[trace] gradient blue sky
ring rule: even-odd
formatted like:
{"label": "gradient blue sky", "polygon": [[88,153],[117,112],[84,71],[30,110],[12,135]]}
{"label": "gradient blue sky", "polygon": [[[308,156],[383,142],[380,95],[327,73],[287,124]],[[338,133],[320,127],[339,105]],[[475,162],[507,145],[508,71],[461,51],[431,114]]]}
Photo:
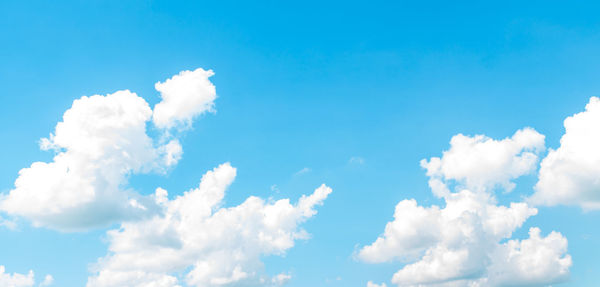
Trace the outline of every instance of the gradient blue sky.
{"label": "gradient blue sky", "polygon": [[[202,173],[227,160],[238,169],[238,177],[226,196],[227,205],[237,205],[250,195],[297,198],[325,182],[334,190],[316,216],[303,225],[312,236],[310,240],[300,241],[282,257],[266,257],[265,265],[291,271],[293,278],[288,286],[364,286],[368,280],[387,283],[402,263],[366,264],[352,258],[358,247],[372,243],[392,218],[394,207],[401,199],[414,198],[424,205],[441,202],[430,193],[424,170],[418,165],[421,159],[439,155],[449,147],[449,139],[456,134],[484,134],[500,140],[529,125],[546,136],[546,146],[556,148],[563,133],[563,119],[583,110],[590,97],[600,95],[600,19],[597,4],[583,1],[505,1],[493,4],[480,2],[340,2],[304,1],[295,3],[275,1],[244,3],[229,1],[198,2],[184,1],[4,1],[0,2],[0,123],[1,144],[0,193],[12,190],[18,171],[36,161],[50,161],[53,153],[39,150],[38,139],[48,136],[74,99],[87,95],[111,93],[121,89],[131,89],[153,105],[160,100],[152,85],[179,72],[199,67],[215,70],[211,79],[217,88],[216,114],[203,115],[181,141],[184,148],[183,160],[166,175],[135,175],[130,185],[146,195],[160,185],[175,194],[196,186]],[[56,286],[83,286],[89,274],[88,265],[107,253],[106,228],[79,233],[64,233],[32,226],[22,219],[17,230],[0,228],[0,265],[5,265],[8,272],[53,274]],[[598,280],[600,249],[600,212],[560,207],[540,207],[538,215],[529,219],[514,237],[523,238],[530,226],[539,226],[545,234],[555,229],[568,238],[573,263],[570,280],[561,286],[593,286]],[[501,204],[532,194],[536,176],[519,178],[515,192],[497,195]],[[364,159],[362,164],[349,160],[355,156]],[[305,167],[311,171],[296,174]]]}

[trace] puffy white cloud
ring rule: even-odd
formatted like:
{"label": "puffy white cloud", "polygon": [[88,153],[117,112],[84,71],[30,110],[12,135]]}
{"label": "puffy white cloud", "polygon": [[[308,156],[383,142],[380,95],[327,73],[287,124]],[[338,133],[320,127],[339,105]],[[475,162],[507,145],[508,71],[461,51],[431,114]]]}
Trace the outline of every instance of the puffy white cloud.
{"label": "puffy white cloud", "polygon": [[540,229],[532,229],[529,240],[511,240],[506,243],[499,243],[504,239],[510,238],[513,231],[520,227],[528,217],[536,214],[537,210],[524,203],[512,203],[508,206],[498,206],[490,195],[483,193],[476,193],[466,190],[448,195],[444,209],[437,206],[425,207],[418,206],[414,200],[404,200],[397,205],[393,221],[388,223],[383,234],[372,244],[364,247],[358,252],[358,257],[365,262],[373,263],[399,260],[412,263],[407,264],[393,275],[392,283],[402,286],[418,286],[463,282],[459,285],[487,283],[481,286],[523,285],[527,284],[539,286],[560,281],[566,278],[571,262],[570,256],[566,254],[567,240],[559,233],[554,232],[544,238],[540,236]]}
{"label": "puffy white cloud", "polygon": [[289,282],[291,279],[291,275],[283,273],[282,273],[275,275],[271,280],[272,284],[276,286],[282,286]]}
{"label": "puffy white cloud", "polygon": [[390,261],[394,259],[409,260],[422,256],[425,251],[438,244],[455,246],[459,241],[470,242],[470,246],[476,241],[498,241],[511,235],[513,230],[520,226],[529,217],[537,213],[536,209],[528,207],[526,203],[513,203],[508,207],[496,205],[492,197],[485,193],[474,193],[466,189],[458,193],[453,193],[446,198],[446,208],[441,208],[435,205],[428,208],[418,206],[414,199],[404,200],[397,204],[394,215],[394,220],[386,225],[384,234],[372,244],[363,248],[358,255],[364,261],[374,263]]}
{"label": "puffy white cloud", "polygon": [[[498,205],[491,191],[499,185],[511,190],[512,180],[535,169],[537,153],[543,149],[543,136],[531,129],[517,131],[512,138],[497,141],[484,136],[468,137],[460,135],[453,137],[450,150],[445,152],[442,158],[433,158],[428,161],[422,161],[422,166],[427,169],[433,193],[445,201],[445,207],[436,206],[424,207],[418,205],[414,199],[404,200],[397,204],[393,220],[387,224],[384,233],[371,244],[363,247],[357,253],[357,259],[370,263],[400,261],[406,264],[392,276],[392,283],[403,286],[541,286],[563,281],[568,277],[571,259],[567,252],[567,240],[560,233],[554,232],[545,237],[540,236],[540,230],[534,227],[530,231],[530,237],[523,240],[511,239],[512,233],[530,217],[537,214],[537,210],[523,202],[514,202],[507,206]],[[450,192],[447,184],[451,180],[459,182],[455,192]]]}
{"label": "puffy white cloud", "polygon": [[567,118],[564,122],[565,132],[560,141],[560,147],[555,150],[550,149],[547,156],[542,160],[539,175],[539,180],[535,187],[536,191],[530,199],[530,203],[545,205],[556,205],[560,204],[573,205],[578,205],[585,209],[600,209],[600,99],[592,96],[584,111]]}
{"label": "puffy white cloud", "polygon": [[10,274],[5,272],[5,267],[0,264],[0,286],[22,287],[29,286],[33,286],[35,283],[33,270],[32,272],[31,269],[27,275],[16,273]]}
{"label": "puffy white cloud", "polygon": [[[99,95],[85,96],[74,101],[71,108],[64,113],[63,120],[56,125],[55,132],[40,142],[41,148],[47,150],[53,150],[57,153],[51,162],[34,162],[30,167],[20,170],[13,189],[7,194],[0,194],[0,210],[12,215],[22,216],[29,219],[37,226],[44,226],[61,230],[78,230],[103,225],[120,220],[144,217],[157,207],[151,198],[144,197],[127,188],[127,179],[130,174],[150,172],[164,172],[167,168],[176,164],[181,159],[182,149],[178,140],[173,138],[167,133],[157,140],[153,140],[146,132],[148,122],[152,120],[153,112],[144,99],[127,90],[123,90],[104,96]],[[157,85],[165,95],[165,105],[170,107],[169,101],[176,101],[179,93],[186,94],[190,85],[194,85],[194,81],[201,81],[195,85],[206,86],[207,78],[188,77],[189,72],[183,72],[178,76]],[[201,112],[206,107],[190,105],[186,113]],[[205,102],[203,105],[212,107],[212,102]],[[200,69],[192,73],[202,73]]]}
{"label": "puffy white cloud", "polygon": [[511,240],[499,247],[491,257],[494,259],[488,271],[489,277],[489,285],[505,286],[510,285],[512,286],[517,285],[524,286],[547,285],[567,279],[569,274],[569,268],[572,264],[572,260],[570,256],[566,255],[568,243],[566,238],[557,232],[551,232],[548,236],[544,237],[540,236],[541,231],[538,227],[529,229],[529,238],[524,240]]}
{"label": "puffy white cloud", "polygon": [[156,90],[159,91],[162,99],[154,108],[153,121],[155,125],[161,128],[172,128],[178,126],[184,128],[189,127],[193,118],[205,112],[214,111],[214,101],[216,98],[216,90],[214,85],[210,82],[209,77],[214,75],[212,70],[204,70],[200,68],[193,71],[183,71],[162,83],[158,81],[155,85]]}
{"label": "puffy white cloud", "polygon": [[[270,277],[265,275],[261,258],[270,255],[283,255],[299,239],[306,239],[309,235],[298,225],[316,214],[315,207],[321,204],[332,190],[324,185],[318,188],[310,196],[303,196],[294,205],[287,199],[266,201],[256,197],[250,197],[240,205],[226,208],[222,206],[225,191],[234,178],[237,171],[227,163],[203,175],[200,186],[170,201],[166,190],[158,187],[154,195],[143,196],[127,187],[128,177],[135,173],[162,172],[180,161],[183,151],[180,143],[171,133],[170,128],[176,127],[180,129],[189,127],[193,118],[207,111],[214,111],[215,87],[207,80],[213,72],[199,69],[192,72],[185,71],[156,86],[163,99],[152,111],[144,99],[127,90],[117,92],[104,96],[96,95],[75,100],[56,127],[54,133],[39,142],[42,149],[55,151],[52,162],[36,162],[20,171],[13,190],[0,196],[0,211],[30,219],[34,225],[70,231],[121,221],[121,228],[107,232],[110,242],[109,253],[98,261],[88,282],[89,286],[216,286],[247,284],[279,286],[289,281],[291,276],[284,272]],[[5,274],[2,268],[0,286],[30,286],[34,285],[33,275]],[[159,130],[159,137],[153,140],[147,133],[147,125],[151,120]],[[50,285],[54,279],[47,275],[40,286]],[[0,225],[11,226],[9,222],[0,216]]]}
{"label": "puffy white cloud", "polygon": [[131,216],[139,211],[128,203],[130,198],[135,198],[135,194],[121,189],[128,174],[152,169],[159,155],[152,142],[151,138],[146,135],[146,122],[150,119],[152,112],[147,103],[135,94],[128,91],[120,91],[106,96],[96,95],[75,100],[71,108],[65,112],[62,122],[58,123],[54,134],[42,141],[42,148],[56,150],[57,154],[51,163],[36,162],[20,171],[13,190],[0,201],[0,208],[10,214],[23,216],[32,220],[34,224],[63,229],[75,229],[102,224],[121,218]]}
{"label": "puffy white cloud", "polygon": [[[0,265],[0,286],[9,287],[32,287],[35,283],[34,272],[30,270],[27,275],[16,273],[6,273],[5,266]],[[53,277],[50,275],[46,275],[44,279],[39,286],[50,286],[53,282]]]}
{"label": "puffy white cloud", "polygon": [[208,172],[203,176],[199,186],[171,200],[167,199],[167,191],[158,188],[154,197],[163,210],[160,214],[146,220],[123,223],[119,229],[108,232],[110,244],[108,255],[97,262],[97,273],[88,280],[88,287],[107,286],[179,286],[181,280],[188,286],[230,286],[242,284],[279,285],[291,279],[288,274],[282,273],[270,278],[263,274],[263,264],[260,257],[271,255],[282,255],[293,246],[295,240],[307,238],[307,234],[303,229],[299,228],[299,224],[316,214],[315,206],[320,205],[332,190],[323,184],[308,196],[302,196],[296,204],[292,204],[286,199],[268,202],[256,197],[250,197],[241,204],[233,207],[222,207],[225,191],[235,178],[236,170],[227,163]]}
{"label": "puffy white cloud", "polygon": [[164,147],[164,152],[163,150],[164,158],[164,164],[167,166],[172,166],[176,164],[181,158],[183,153],[183,150],[181,145],[178,140],[174,139],[167,143]]}
{"label": "puffy white cloud", "polygon": [[49,286],[53,284],[54,280],[54,278],[50,275],[46,275],[44,278],[44,279],[40,284],[39,286],[41,287],[42,286]]}
{"label": "puffy white cloud", "polygon": [[430,178],[429,184],[436,195],[441,196],[448,193],[447,182],[452,180],[458,183],[461,187],[476,191],[500,186],[509,191],[515,187],[511,180],[535,171],[538,161],[538,154],[544,150],[544,136],[540,134],[531,128],[526,128],[517,131],[512,137],[501,140],[495,140],[483,135],[478,135],[471,137],[460,134],[453,136],[450,142],[451,148],[443,153],[443,157],[432,157],[429,161],[422,159],[421,166],[427,170],[427,174]]}

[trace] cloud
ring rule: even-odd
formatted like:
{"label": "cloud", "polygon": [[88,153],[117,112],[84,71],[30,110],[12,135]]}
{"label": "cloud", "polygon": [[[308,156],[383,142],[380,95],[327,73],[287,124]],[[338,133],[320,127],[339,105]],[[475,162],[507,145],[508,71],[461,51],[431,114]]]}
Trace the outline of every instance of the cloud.
{"label": "cloud", "polygon": [[376,284],[370,281],[367,282],[367,287],[386,287],[388,286],[384,283],[380,284]]}
{"label": "cloud", "polygon": [[308,173],[312,171],[310,168],[306,167],[303,168],[295,173],[294,172],[294,176],[300,176],[300,175]]}
{"label": "cloud", "polygon": [[499,186],[509,191],[515,187],[511,180],[521,176],[535,171],[538,161],[538,154],[544,150],[544,136],[540,134],[531,128],[525,128],[517,131],[512,137],[501,140],[495,140],[483,135],[478,135],[471,137],[459,134],[452,137],[449,150],[443,152],[443,156],[421,161],[421,166],[427,170],[427,174],[430,178],[429,183],[436,195],[440,196],[447,193],[447,183],[452,180],[462,187],[476,191]]}
{"label": "cloud", "polygon": [[512,203],[508,206],[497,206],[492,197],[485,194],[464,190],[458,193],[453,193],[446,198],[446,207],[442,208],[437,206],[425,207],[418,206],[415,200],[403,200],[396,207],[393,221],[388,223],[383,234],[372,244],[361,249],[358,254],[359,259],[369,263],[389,262],[396,260],[410,262],[393,275],[392,283],[402,286],[433,285],[443,283],[467,282],[476,286],[526,285],[539,286],[563,281],[568,277],[571,258],[566,254],[567,240],[559,233],[553,232],[546,237],[541,237],[539,229],[535,228],[530,231],[530,238],[523,240],[511,240],[506,243],[499,242],[511,237],[513,231],[520,227],[531,216],[536,214],[537,210],[524,203]]}
{"label": "cloud", "polygon": [[176,164],[181,159],[183,152],[182,146],[181,145],[177,139],[174,139],[170,141],[170,142],[163,146],[164,162],[165,166],[172,166]]}
{"label": "cloud", "polygon": [[[21,169],[14,188],[7,194],[0,195],[0,210],[12,215],[22,216],[32,221],[35,226],[43,226],[66,231],[86,229],[126,219],[141,218],[150,214],[157,208],[152,199],[142,196],[127,188],[127,179],[131,174],[153,172],[163,172],[180,160],[183,151],[179,142],[166,133],[158,140],[154,140],[146,133],[147,123],[151,121],[153,113],[146,101],[134,93],[126,90],[104,95],[85,96],[74,101],[71,108],[64,113],[63,120],[56,125],[55,132],[48,137],[41,140],[40,145],[43,150],[54,150],[56,154],[51,162],[34,162],[30,167]],[[162,107],[171,107],[180,97],[184,100],[199,91],[186,89],[196,80],[202,81],[198,86],[206,86],[207,79],[188,75],[204,72],[200,69],[193,72],[183,72],[162,84],[156,84],[165,94]],[[185,111],[188,115],[201,112],[212,103],[204,102],[204,106],[192,105]],[[192,119],[186,116],[186,122]]]}
{"label": "cloud", "polygon": [[291,275],[282,273],[279,274],[275,276],[271,279],[271,283],[276,286],[282,286],[288,283],[291,279]]}
{"label": "cloud", "polygon": [[263,274],[263,264],[260,258],[270,255],[282,255],[293,246],[295,240],[308,238],[308,234],[298,225],[316,214],[315,207],[321,204],[332,190],[324,184],[308,196],[302,196],[296,204],[292,204],[287,198],[268,203],[259,198],[251,196],[238,206],[223,207],[225,191],[235,178],[236,169],[226,163],[204,174],[198,188],[193,189],[169,201],[165,189],[158,189],[154,197],[157,203],[162,209],[161,214],[145,220],[122,223],[120,228],[108,232],[110,254],[98,260],[95,275],[88,279],[88,287],[113,286],[177,286],[182,281],[189,286],[236,286],[242,284],[280,285],[291,279],[287,273],[281,273],[270,278]]}
{"label": "cloud", "polygon": [[570,256],[566,255],[568,244],[566,238],[559,233],[554,231],[545,237],[541,237],[541,229],[533,227],[529,231],[529,238],[524,240],[511,240],[501,246],[491,257],[495,259],[489,270],[490,277],[488,282],[499,286],[514,285],[518,281],[518,285],[525,286],[546,285],[566,280],[569,274],[569,268],[572,264],[572,260]]}
{"label": "cloud", "polygon": [[60,229],[74,229],[104,224],[122,218],[131,216],[140,212],[128,204],[130,198],[136,198],[135,194],[122,189],[128,173],[150,171],[160,155],[153,145],[151,138],[146,135],[146,122],[150,119],[152,112],[147,103],[135,94],[128,91],[120,91],[106,96],[96,95],[75,100],[71,108],[65,112],[62,122],[58,123],[54,134],[41,142],[42,149],[53,149],[58,152],[51,163],[35,162],[30,167],[20,170],[13,190],[0,203],[0,208],[9,214],[27,217],[37,226],[47,226]]}
{"label": "cloud", "polygon": [[[538,228],[530,229],[529,238],[521,240],[511,238],[514,231],[522,226],[528,218],[537,214],[537,210],[524,202],[514,202],[507,206],[498,205],[492,192],[497,185],[510,189],[514,184],[510,181],[534,169],[537,161],[537,152],[543,148],[543,136],[531,129],[525,129],[516,132],[512,138],[499,141],[482,136],[472,138],[461,135],[452,138],[450,150],[445,152],[442,158],[435,158],[421,162],[430,177],[430,185],[434,194],[445,201],[445,206],[422,207],[413,199],[400,201],[396,206],[393,220],[386,225],[384,233],[371,244],[363,247],[356,254],[358,259],[368,263],[375,263],[399,261],[406,264],[394,274],[391,281],[399,286],[541,286],[560,282],[568,278],[572,259],[567,253],[567,239],[557,232],[552,232],[544,238]],[[449,181],[457,181],[456,192],[451,192],[448,186]]]}
{"label": "cloud", "polygon": [[365,162],[364,158],[356,156],[354,156],[349,159],[348,163],[352,164],[356,164],[361,165],[365,163]]}
{"label": "cloud", "polygon": [[[0,286],[15,287],[30,287],[34,286],[35,282],[34,276],[34,272],[30,270],[27,275],[16,273],[5,273],[5,266],[0,265]],[[53,283],[53,279],[51,275],[46,275],[44,280],[40,284],[39,286],[48,286]]]}
{"label": "cloud", "polygon": [[214,111],[214,101],[216,98],[216,90],[214,85],[210,82],[209,77],[214,75],[213,70],[204,70],[200,68],[193,71],[183,71],[164,82],[159,82],[155,84],[156,91],[159,91],[162,99],[154,108],[154,112],[152,120],[157,127],[166,129],[176,127],[186,128],[190,126],[193,118],[203,113]]}
{"label": "cloud", "polygon": [[12,230],[16,229],[17,226],[15,221],[14,220],[6,219],[1,216],[0,217],[0,227],[4,226],[5,227]]}
{"label": "cloud", "polygon": [[270,186],[270,189],[272,192],[279,193],[280,191],[279,187],[275,184],[274,184]]}
{"label": "cloud", "polygon": [[54,280],[54,279],[51,275],[47,275],[43,278],[45,279],[41,282],[39,286],[41,287],[44,286],[49,286],[53,284]]}
{"label": "cloud", "polygon": [[535,187],[535,192],[530,199],[530,203],[550,206],[562,204],[569,205],[578,205],[585,209],[600,209],[600,99],[592,96],[584,111],[567,118],[564,122],[565,132],[560,141],[560,147],[555,150],[550,149],[547,156],[542,160],[539,175],[539,179]]}

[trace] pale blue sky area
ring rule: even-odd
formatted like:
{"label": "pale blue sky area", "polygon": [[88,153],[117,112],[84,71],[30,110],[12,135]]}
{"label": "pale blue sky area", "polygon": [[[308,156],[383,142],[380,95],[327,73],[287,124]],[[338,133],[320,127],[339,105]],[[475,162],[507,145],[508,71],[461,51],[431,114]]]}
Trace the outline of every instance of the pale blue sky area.
{"label": "pale blue sky area", "polygon": [[[134,175],[129,186],[147,195],[160,185],[174,195],[197,186],[203,173],[226,161],[238,168],[238,176],[226,195],[226,206],[237,205],[250,195],[295,199],[326,182],[334,191],[304,227],[312,238],[299,242],[282,257],[265,257],[266,271],[290,270],[293,277],[287,286],[364,286],[368,280],[390,284],[391,275],[403,266],[402,262],[367,264],[352,257],[359,247],[370,244],[381,234],[400,200],[414,198],[422,205],[443,203],[430,193],[425,172],[419,165],[420,159],[438,156],[449,147],[449,139],[457,133],[482,134],[498,139],[511,136],[516,130],[529,126],[546,136],[546,147],[558,148],[565,118],[583,110],[590,97],[600,95],[600,19],[597,4],[580,1],[505,1],[491,4],[478,1],[454,3],[445,1],[379,2],[268,1],[243,3],[232,1],[198,2],[184,1],[1,1],[0,5],[0,136],[0,193],[11,191],[19,170],[36,161],[50,161],[54,153],[38,149],[38,139],[48,136],[73,100],[85,95],[104,94],[127,88],[145,98],[152,106],[160,100],[153,84],[182,71],[201,67],[216,72],[211,80],[217,88],[216,113],[201,116],[181,140],[185,154],[179,164],[165,175]],[[77,233],[64,233],[32,226],[22,218],[16,231],[0,227],[0,262],[10,273],[34,270],[38,279],[52,273],[57,287],[85,286],[89,264],[106,254],[106,228]],[[514,237],[524,239],[530,226],[539,226],[544,234],[558,230],[568,239],[572,263],[570,280],[560,286],[594,286],[598,280],[600,248],[599,212],[560,206],[539,208],[539,214],[529,219]],[[511,193],[497,195],[501,204],[533,194],[536,176],[530,175],[517,180],[517,188]]]}

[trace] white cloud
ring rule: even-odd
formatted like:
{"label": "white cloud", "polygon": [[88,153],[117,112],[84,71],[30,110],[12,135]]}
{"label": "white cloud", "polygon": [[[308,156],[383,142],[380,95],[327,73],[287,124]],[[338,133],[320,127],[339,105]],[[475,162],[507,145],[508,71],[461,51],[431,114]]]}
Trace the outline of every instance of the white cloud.
{"label": "white cloud", "polygon": [[250,197],[240,205],[232,207],[222,207],[225,191],[235,178],[236,170],[227,163],[205,173],[198,188],[190,190],[172,200],[168,200],[166,191],[158,188],[154,197],[162,209],[162,213],[146,220],[123,223],[119,229],[109,231],[110,251],[108,255],[97,262],[97,274],[89,278],[88,287],[107,286],[179,286],[183,280],[188,286],[230,286],[242,284],[281,285],[291,279],[288,274],[282,273],[270,278],[263,274],[263,264],[260,258],[270,255],[282,255],[293,246],[295,240],[307,238],[307,233],[297,225],[316,214],[315,207],[321,204],[332,190],[324,185],[316,189],[313,194],[301,197],[297,204],[291,204],[287,198],[270,203],[256,197]]}
{"label": "white cloud", "polygon": [[278,193],[280,193],[280,191],[279,187],[275,184],[274,184],[270,186],[270,190],[273,192]]}
{"label": "white cloud", "polygon": [[478,135],[471,137],[460,134],[453,137],[450,142],[451,148],[443,153],[443,157],[433,157],[429,160],[421,160],[421,166],[427,170],[427,174],[430,178],[430,186],[436,195],[441,196],[447,193],[447,182],[456,181],[461,187],[476,191],[500,186],[509,191],[515,187],[511,180],[523,175],[535,171],[538,161],[538,154],[544,150],[544,136],[540,134],[530,127],[518,131],[510,138],[506,138],[502,140],[495,140],[483,135]]}
{"label": "white cloud", "polygon": [[[406,264],[392,276],[392,283],[400,286],[541,286],[563,281],[568,277],[571,259],[567,253],[567,240],[560,233],[554,232],[545,237],[540,236],[540,230],[534,227],[530,231],[530,237],[523,240],[511,239],[512,233],[530,217],[537,213],[536,209],[523,202],[511,204],[507,206],[498,205],[491,191],[499,185],[511,190],[512,180],[535,169],[537,154],[543,147],[543,136],[530,129],[519,130],[512,138],[498,141],[482,136],[471,138],[460,135],[453,137],[450,150],[445,152],[442,158],[434,158],[421,164],[427,169],[433,193],[445,201],[445,207],[432,206],[428,207],[418,206],[414,199],[404,200],[397,204],[393,220],[387,224],[384,232],[375,242],[360,249],[357,254],[358,259],[370,263],[400,261]],[[458,181],[457,192],[451,192],[447,186],[449,180]]]}
{"label": "white cloud", "polygon": [[569,273],[569,268],[572,264],[572,260],[570,256],[566,255],[568,243],[566,238],[557,232],[551,232],[548,236],[544,237],[540,236],[541,231],[538,227],[529,229],[529,238],[524,240],[511,240],[501,246],[491,257],[495,259],[489,270],[489,283],[502,286],[517,284],[523,286],[547,285],[557,282],[567,280]]}
{"label": "white cloud", "polygon": [[[309,196],[302,196],[295,205],[287,199],[266,201],[256,197],[250,197],[240,205],[226,208],[222,206],[225,190],[234,179],[236,170],[226,163],[204,175],[199,187],[169,201],[167,190],[158,187],[154,195],[143,196],[127,187],[128,177],[135,173],[163,172],[181,159],[183,152],[180,142],[170,133],[170,128],[186,129],[194,117],[207,111],[213,111],[214,87],[208,80],[213,72],[199,69],[192,72],[185,71],[156,86],[163,99],[152,111],[144,99],[127,90],[117,92],[104,96],[96,95],[75,100],[56,127],[54,133],[39,143],[42,149],[56,151],[52,162],[36,162],[20,171],[13,190],[0,196],[0,210],[14,216],[21,216],[31,220],[34,225],[69,231],[84,229],[120,221],[121,228],[107,232],[110,243],[108,254],[97,262],[93,276],[88,279],[88,286],[178,286],[184,282],[186,286],[226,286],[250,283],[268,286],[281,286],[292,278],[288,273],[280,273],[269,277],[264,272],[262,257],[272,255],[284,255],[287,250],[293,247],[296,240],[308,238],[308,234],[299,225],[316,214],[315,207],[321,204],[332,190],[323,184]],[[34,285],[33,274],[5,274],[2,266],[0,286],[30,286]],[[159,128],[159,138],[153,139],[146,132],[150,120]],[[46,286],[53,282],[52,276],[47,275],[39,286]],[[11,222],[0,216],[0,225],[10,226]]]}
{"label": "white cloud", "polygon": [[9,286],[18,287],[33,286],[35,283],[33,270],[32,272],[31,269],[27,275],[16,273],[10,274],[5,272],[5,267],[0,264],[0,286]]}
{"label": "white cloud", "polygon": [[124,184],[129,173],[151,170],[159,154],[146,134],[146,122],[150,119],[152,112],[146,102],[135,94],[128,91],[120,91],[106,96],[96,95],[75,100],[71,108],[65,112],[62,122],[57,124],[55,133],[41,143],[43,149],[54,149],[58,152],[51,163],[36,162],[20,171],[13,190],[0,202],[0,208],[8,213],[29,218],[34,224],[62,229],[75,229],[104,224],[120,218],[131,216],[138,212],[128,204],[128,198],[136,196],[120,188]]}
{"label": "white cloud", "polygon": [[216,98],[216,90],[214,85],[210,82],[209,77],[214,75],[213,70],[204,70],[199,68],[193,71],[183,71],[162,83],[158,81],[155,85],[156,90],[160,92],[162,100],[154,107],[153,122],[157,127],[166,129],[176,127],[186,128],[190,126],[193,118],[203,113],[214,111],[214,101]]}
{"label": "white cloud", "polygon": [[356,164],[361,165],[365,163],[365,162],[364,158],[356,156],[354,156],[350,158],[348,162],[351,164]]}
{"label": "white cloud", "polygon": [[[6,273],[5,266],[0,265],[0,286],[11,287],[32,287],[35,283],[34,272],[30,270],[27,275],[16,273]],[[51,275],[46,275],[44,281],[38,286],[48,286],[53,283],[53,279]]]}
{"label": "white cloud", "polygon": [[291,279],[291,275],[283,273],[279,273],[281,274],[278,274],[271,279],[272,284],[276,286],[282,286],[288,283]]}
{"label": "white cloud", "polygon": [[530,203],[545,205],[556,205],[560,204],[571,205],[578,205],[585,209],[600,209],[600,98],[592,97],[587,105],[585,111],[567,118],[564,122],[565,132],[560,141],[560,146],[557,150],[550,149],[547,156],[542,160],[539,176],[539,180],[535,187],[536,191],[530,199]]}
{"label": "white cloud", "polygon": [[4,226],[5,227],[12,230],[16,229],[17,226],[15,221],[14,220],[6,219],[1,216],[0,217],[0,227]]}
{"label": "white cloud", "polygon": [[[175,165],[182,155],[182,147],[175,138],[164,144],[170,137],[168,133],[156,142],[146,134],[146,124],[152,119],[153,113],[146,100],[125,89],[105,96],[96,95],[75,100],[71,108],[64,113],[63,120],[56,125],[55,132],[48,138],[42,139],[40,145],[43,150],[55,150],[56,154],[52,162],[34,162],[30,167],[21,169],[13,190],[6,194],[0,195],[0,210],[12,215],[22,216],[29,219],[37,226],[44,226],[61,230],[79,230],[108,224],[119,220],[137,218],[145,216],[157,207],[151,199],[143,196],[127,188],[127,179],[131,174],[150,172],[164,172],[166,168]],[[179,76],[158,85],[165,94],[165,106],[177,96],[177,89],[187,90],[194,80],[202,81],[196,85],[205,86],[207,78],[188,77],[189,72],[182,72]],[[201,112],[204,106],[194,106],[186,113]],[[203,104],[212,107],[212,102]],[[192,73],[201,73],[201,69]],[[184,87],[177,88],[178,83]]]}
{"label": "white cloud", "polygon": [[44,279],[40,284],[39,286],[41,287],[42,286],[49,286],[53,284],[54,280],[54,278],[50,275],[46,275],[44,278]]}
{"label": "white cloud", "polygon": [[442,208],[437,206],[425,207],[418,206],[415,200],[403,200],[396,207],[393,221],[388,223],[383,234],[372,244],[361,249],[358,254],[359,259],[370,263],[387,262],[396,260],[411,262],[394,274],[392,283],[402,286],[431,285],[469,279],[469,283],[487,282],[489,286],[497,286],[498,281],[515,285],[531,284],[539,286],[560,281],[566,278],[571,262],[570,256],[566,254],[566,239],[559,233],[554,232],[545,238],[539,236],[539,229],[533,229],[530,238],[522,241],[512,240],[503,244],[499,242],[511,237],[513,231],[520,227],[528,217],[536,214],[537,210],[524,203],[513,203],[509,206],[498,206],[490,195],[483,193],[476,193],[466,190],[449,195],[446,199],[446,207]]}
{"label": "white cloud", "polygon": [[371,281],[368,281],[367,283],[367,287],[386,287],[388,286],[384,283],[380,284],[376,284]]}
{"label": "white cloud", "polygon": [[178,140],[174,139],[167,143],[164,147],[164,164],[167,166],[172,166],[176,164],[181,158],[183,153],[182,147]]}
{"label": "white cloud", "polygon": [[294,176],[300,176],[300,175],[308,173],[312,171],[310,168],[306,167],[303,168],[295,173],[294,172]]}

